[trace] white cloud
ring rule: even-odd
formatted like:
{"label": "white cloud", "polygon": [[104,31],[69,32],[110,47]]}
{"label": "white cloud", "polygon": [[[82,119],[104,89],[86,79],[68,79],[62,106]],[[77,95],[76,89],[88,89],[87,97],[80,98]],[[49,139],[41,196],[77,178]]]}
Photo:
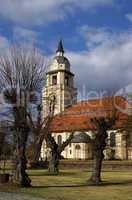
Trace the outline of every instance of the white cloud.
{"label": "white cloud", "polygon": [[110,5],[116,0],[81,0],[81,2],[76,0],[26,0],[21,0],[23,1],[17,0],[0,0],[0,15],[6,19],[10,20],[16,23],[23,24],[43,24],[48,21],[51,21],[60,20],[64,18],[68,12],[72,12],[74,10],[79,10],[76,8],[82,9],[86,9],[98,7],[99,6]]}
{"label": "white cloud", "polygon": [[126,13],[126,17],[131,23],[132,21],[132,13],[128,13],[127,15]]}
{"label": "white cloud", "polygon": [[[89,46],[89,42],[91,48],[81,52],[67,52],[67,57],[69,57],[71,61],[73,69],[76,75],[76,82],[79,87],[82,88],[82,84],[86,86],[88,90],[96,89],[101,90],[107,89],[113,91],[129,84],[132,82],[132,31],[124,33],[113,33],[106,29],[91,29],[88,26],[88,38],[86,32],[85,33],[86,45]],[[93,35],[93,30],[95,31]],[[90,31],[91,30],[91,34]]]}
{"label": "white cloud", "polygon": [[81,35],[85,38],[86,42],[86,46],[89,48],[92,48],[96,46],[97,47],[99,45],[105,44],[111,41],[114,36],[114,34],[111,34],[110,30],[109,30],[106,28],[100,28],[90,27],[86,25],[85,25],[81,27],[79,31]]}
{"label": "white cloud", "polygon": [[36,32],[32,30],[27,29],[20,27],[15,27],[13,31],[13,37],[15,41],[27,42],[32,43],[36,41],[37,39],[37,32]]}

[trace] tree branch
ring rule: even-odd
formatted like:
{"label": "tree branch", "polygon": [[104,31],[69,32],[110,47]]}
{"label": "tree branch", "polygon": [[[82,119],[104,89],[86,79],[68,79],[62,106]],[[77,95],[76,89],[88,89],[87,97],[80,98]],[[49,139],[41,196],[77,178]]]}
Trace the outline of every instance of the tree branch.
{"label": "tree branch", "polygon": [[74,132],[72,132],[65,142],[62,143],[59,147],[59,153],[61,153],[65,148],[69,143],[70,145],[70,143],[74,136]]}

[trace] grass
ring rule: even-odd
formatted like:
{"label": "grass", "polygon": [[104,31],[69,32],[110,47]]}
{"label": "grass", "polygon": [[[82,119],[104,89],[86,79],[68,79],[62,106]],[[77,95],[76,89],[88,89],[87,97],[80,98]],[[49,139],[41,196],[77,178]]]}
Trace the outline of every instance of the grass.
{"label": "grass", "polygon": [[74,169],[65,170],[61,170],[60,175],[56,176],[52,176],[48,174],[45,170],[30,170],[28,171],[30,176],[32,180],[32,188],[18,188],[14,186],[13,185],[9,187],[9,185],[1,187],[0,186],[0,191],[16,192],[21,193],[28,194],[32,196],[40,197],[44,197],[49,199],[66,200],[107,200],[105,199],[112,200],[131,200],[132,198],[132,171],[104,171],[102,174],[103,182],[101,186],[91,186],[86,184],[86,182],[89,177],[91,173],[91,172],[88,171],[83,169],[84,170]]}

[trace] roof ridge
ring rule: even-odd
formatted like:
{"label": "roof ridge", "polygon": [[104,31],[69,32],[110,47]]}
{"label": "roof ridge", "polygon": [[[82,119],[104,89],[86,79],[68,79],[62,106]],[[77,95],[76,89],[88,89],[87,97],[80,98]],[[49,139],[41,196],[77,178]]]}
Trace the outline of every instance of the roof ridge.
{"label": "roof ridge", "polygon": [[105,99],[112,98],[112,97],[121,98],[125,100],[126,100],[126,98],[122,96],[118,95],[119,96],[107,96],[99,98],[88,99],[86,100],[79,101],[75,104],[73,105],[77,105],[79,103],[83,102],[84,103],[90,101],[97,101],[103,99],[101,100]]}

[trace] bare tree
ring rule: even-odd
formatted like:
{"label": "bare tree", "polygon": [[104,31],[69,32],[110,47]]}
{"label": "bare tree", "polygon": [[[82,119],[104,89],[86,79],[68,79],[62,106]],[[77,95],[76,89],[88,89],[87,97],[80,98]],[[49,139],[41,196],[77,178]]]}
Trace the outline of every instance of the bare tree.
{"label": "bare tree", "polygon": [[45,117],[42,117],[42,105],[40,104],[37,108],[37,121],[33,120],[33,117],[31,112],[28,112],[28,117],[30,126],[33,134],[34,152],[34,156],[33,160],[34,164],[39,162],[41,149],[42,145],[42,144],[44,140],[47,136],[49,134],[49,130],[50,124],[52,120],[54,115],[55,103],[55,96],[51,94],[49,97],[47,97],[49,101],[49,107],[48,112]]}
{"label": "bare tree", "polygon": [[46,142],[47,147],[50,148],[51,152],[50,151],[49,168],[49,172],[52,174],[58,174],[59,172],[59,163],[61,156],[62,151],[63,151],[68,144],[70,144],[71,140],[73,139],[74,133],[75,132],[72,132],[65,142],[64,142],[61,144],[57,144],[57,143],[49,130],[50,122],[51,124],[54,114],[56,99],[54,95],[50,97],[49,102],[49,110],[48,121],[47,125],[48,125],[45,130],[45,134],[44,138]]}
{"label": "bare tree", "polygon": [[53,115],[51,116],[52,115],[47,115],[43,120],[42,118],[41,107],[39,104],[38,108],[37,121],[33,120],[32,114],[30,111],[28,114],[29,121],[30,125],[33,135],[33,152],[34,150],[33,157],[33,163],[36,164],[39,162],[42,144],[46,136],[49,132],[49,129],[50,123],[52,119]]}
{"label": "bare tree", "polygon": [[93,141],[92,140],[94,163],[92,174],[92,176],[90,178],[90,182],[97,185],[101,182],[101,178],[102,162],[104,158],[104,154],[103,152],[107,144],[107,139],[108,135],[107,131],[112,128],[116,121],[116,113],[114,109],[112,117],[108,118],[103,117],[97,118],[99,119],[95,118],[91,119],[91,123],[93,123],[95,125],[96,129]]}
{"label": "bare tree", "polygon": [[48,148],[50,148],[51,152],[50,151],[49,166],[49,172],[52,174],[58,174],[59,172],[59,162],[61,158],[61,154],[63,150],[64,150],[66,146],[70,144],[72,139],[73,139],[74,135],[73,131],[69,136],[66,141],[61,144],[57,144],[57,143],[54,138],[50,133],[45,137],[46,143]]}
{"label": "bare tree", "polygon": [[35,49],[31,47],[30,48],[26,47],[18,46],[14,46],[7,54],[0,56],[0,80],[1,90],[3,91],[4,97],[11,106],[14,126],[15,134],[14,140],[16,141],[15,155],[16,161],[16,169],[15,178],[22,186],[26,187],[30,186],[31,181],[26,172],[26,167],[27,161],[25,152],[29,134],[30,132],[30,128],[28,122],[27,116],[28,110],[32,103],[34,103],[34,99],[35,99],[43,84],[45,72],[44,61],[43,57],[40,52]]}
{"label": "bare tree", "polygon": [[49,102],[49,107],[47,115],[44,119],[42,119],[41,108],[40,106],[37,119],[37,123],[33,121],[31,113],[29,113],[29,118],[34,136],[34,162],[38,162],[40,157],[40,153],[43,141],[45,140],[46,142],[47,147],[50,148],[51,151],[49,163],[49,172],[53,174],[58,174],[59,172],[59,161],[61,157],[61,154],[62,152],[65,148],[71,141],[73,137],[73,133],[71,133],[67,140],[61,144],[57,144],[49,129],[50,127],[50,125],[54,116],[55,105],[56,101],[55,96],[51,94],[48,98]]}

